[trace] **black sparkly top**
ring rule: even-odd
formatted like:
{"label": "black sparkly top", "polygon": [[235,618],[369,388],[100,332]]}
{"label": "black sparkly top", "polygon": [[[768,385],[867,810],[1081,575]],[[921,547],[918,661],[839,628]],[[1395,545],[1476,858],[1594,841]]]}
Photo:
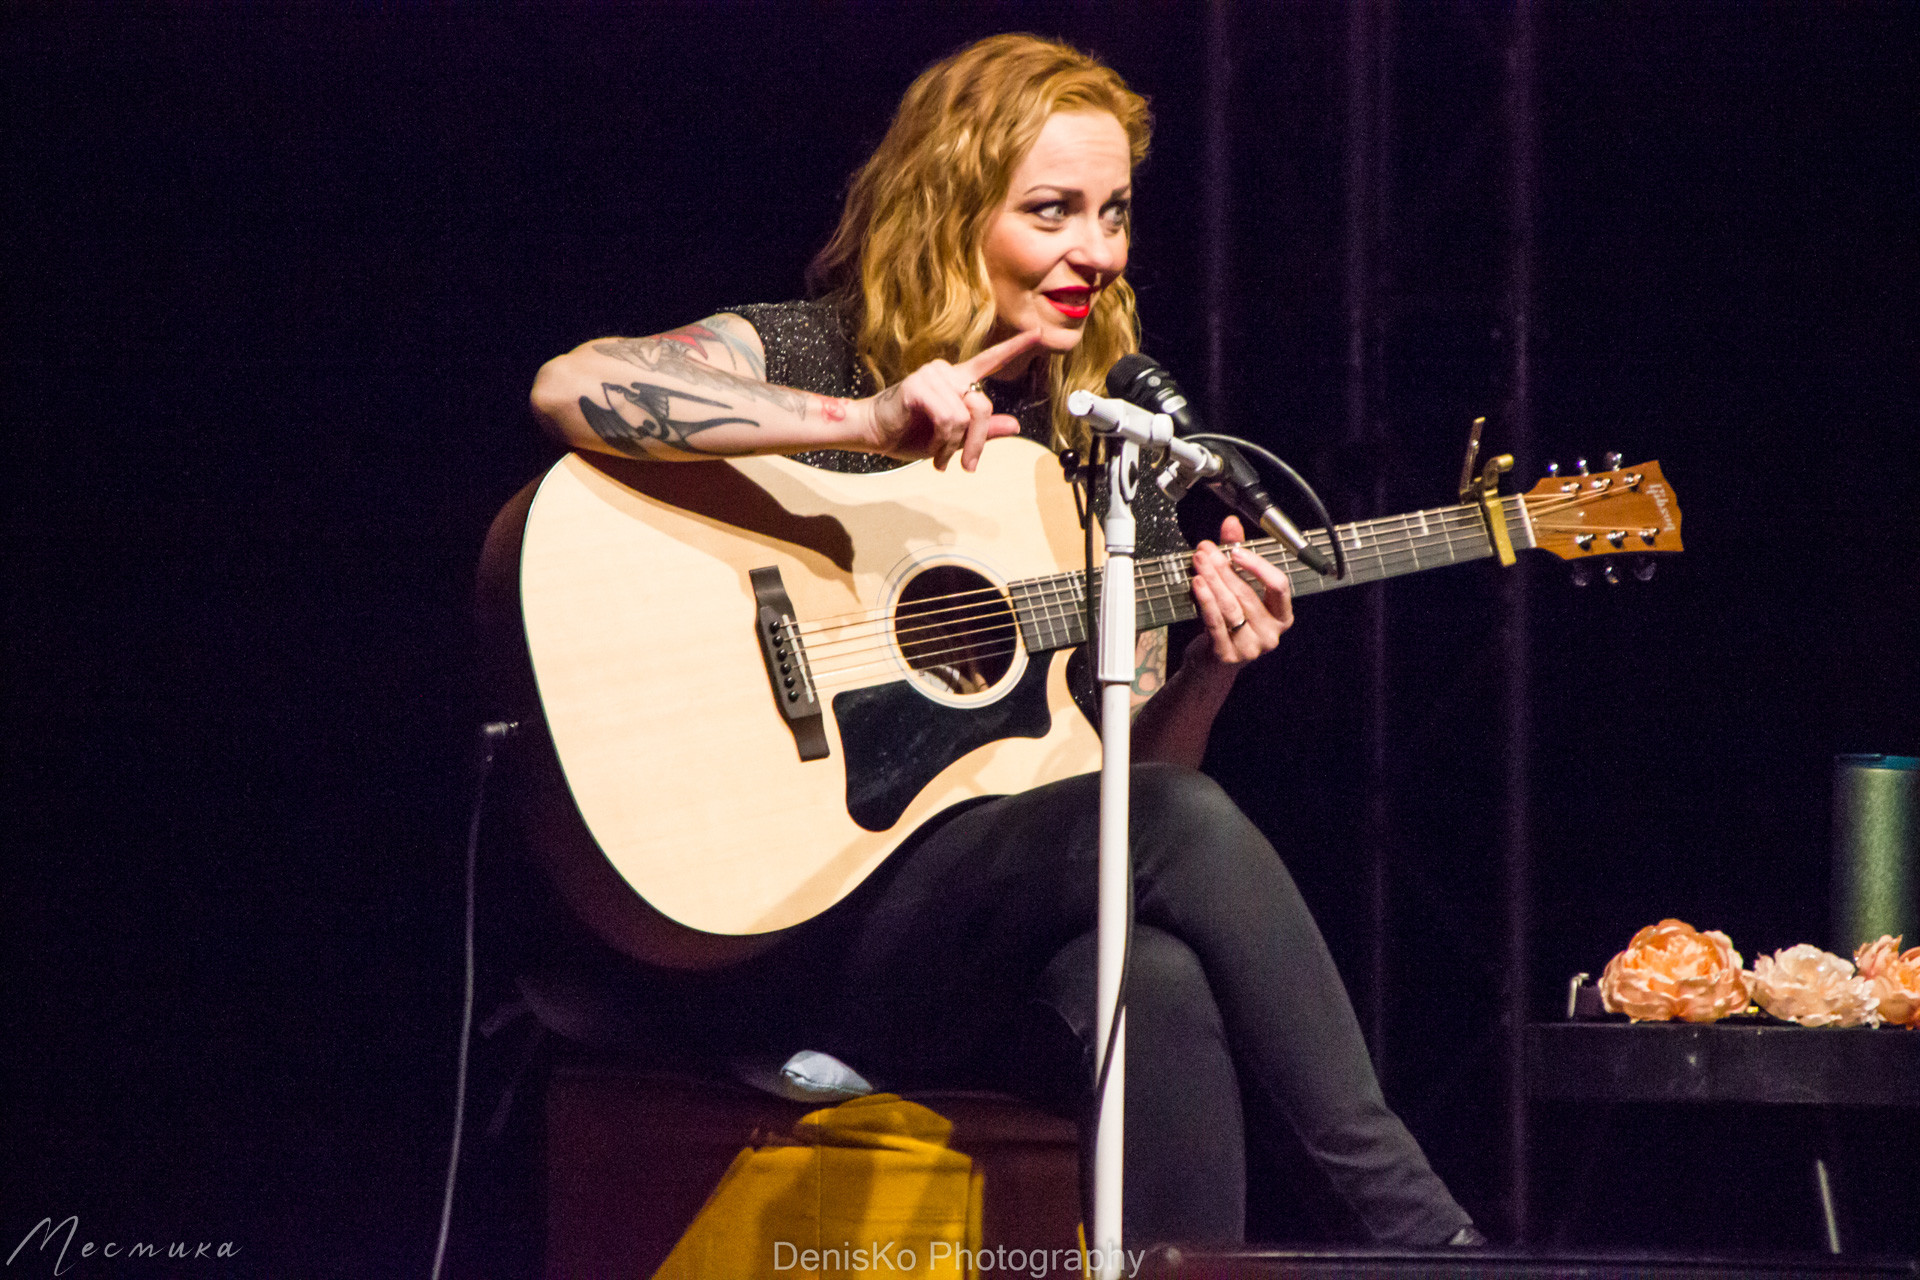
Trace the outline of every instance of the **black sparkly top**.
{"label": "black sparkly top", "polygon": [[[751,304],[720,309],[746,319],[759,334],[765,353],[767,382],[824,395],[853,399],[872,395],[876,389],[856,357],[853,339],[841,314],[829,302],[799,301],[774,304]],[[1145,556],[1188,550],[1189,546],[1181,532],[1172,503],[1152,484],[1141,484],[1134,504],[1137,555]],[[1024,388],[988,380],[985,386],[996,412],[1010,414],[1021,424],[1021,436],[1047,446],[1051,438],[1050,409],[1046,398],[1024,398]],[[903,464],[880,455],[850,451],[809,451],[792,455],[799,461],[839,472],[866,473],[888,470]],[[1104,481],[1096,487],[1094,506],[1097,515],[1105,513]]]}

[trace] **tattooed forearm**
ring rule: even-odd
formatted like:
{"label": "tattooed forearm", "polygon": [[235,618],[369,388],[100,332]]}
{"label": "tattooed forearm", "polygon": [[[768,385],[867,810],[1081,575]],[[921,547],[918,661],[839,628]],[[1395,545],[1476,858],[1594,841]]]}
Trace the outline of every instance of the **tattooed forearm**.
{"label": "tattooed forearm", "polygon": [[[708,453],[690,442],[692,435],[722,425],[760,426],[759,422],[750,418],[717,416],[699,420],[673,418],[669,406],[674,399],[725,409],[733,406],[673,388],[637,382],[625,386],[609,383],[601,384],[606,404],[596,404],[590,397],[580,397],[581,414],[597,435],[620,452],[642,458],[659,456],[663,446],[674,452]],[[639,424],[629,421],[614,405],[617,398],[639,410]]]}
{"label": "tattooed forearm", "polygon": [[648,337],[602,339],[543,369],[533,394],[536,408],[563,438],[578,444],[599,438],[590,445],[637,457],[729,456],[856,444],[855,403],[765,382],[766,362],[754,329],[743,317],[722,312],[697,323]]}
{"label": "tattooed forearm", "polygon": [[1140,633],[1136,650],[1136,673],[1131,686],[1131,706],[1135,716],[1147,701],[1165,685],[1168,669],[1168,632],[1164,627]]}
{"label": "tattooed forearm", "polygon": [[801,392],[725,371],[687,354],[688,343],[662,334],[658,337],[630,339],[610,339],[593,344],[595,351],[618,359],[652,373],[661,373],[700,388],[765,402],[804,417],[813,398]]}

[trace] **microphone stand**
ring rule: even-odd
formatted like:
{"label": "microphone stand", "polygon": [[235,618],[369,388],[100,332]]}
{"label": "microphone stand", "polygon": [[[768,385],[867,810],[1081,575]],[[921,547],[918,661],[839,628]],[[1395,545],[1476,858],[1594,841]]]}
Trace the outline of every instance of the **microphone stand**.
{"label": "microphone stand", "polygon": [[1099,1252],[1098,1280],[1116,1280],[1122,1274],[1122,1240],[1125,1065],[1125,1009],[1118,1004],[1127,952],[1132,878],[1129,845],[1131,691],[1136,675],[1135,522],[1131,507],[1139,477],[1140,447],[1132,439],[1123,439],[1108,451],[1108,505],[1103,527],[1106,554],[1102,574],[1096,672],[1101,691],[1102,762],[1099,819],[1096,1010],[1096,1044],[1105,1048],[1095,1063],[1097,1088],[1104,1059],[1105,1080],[1098,1100],[1094,1156],[1094,1246]]}
{"label": "microphone stand", "polygon": [[1096,1043],[1104,1049],[1095,1061],[1095,1085],[1098,1090],[1093,1167],[1093,1248],[1098,1251],[1098,1280],[1117,1280],[1122,1275],[1125,1058],[1125,1009],[1120,1003],[1131,923],[1132,873],[1129,847],[1131,692],[1136,674],[1137,607],[1134,572],[1136,529],[1132,506],[1139,480],[1142,443],[1170,453],[1188,485],[1204,466],[1206,453],[1176,440],[1169,416],[1150,413],[1127,403],[1076,391],[1068,400],[1068,410],[1119,445],[1108,450],[1108,505],[1103,525],[1106,558],[1103,566],[1095,667],[1101,694],[1102,763],[1099,810],[1096,1008]]}
{"label": "microphone stand", "polygon": [[[1093,1246],[1098,1252],[1098,1280],[1119,1280],[1122,1264],[1125,1043],[1125,1009],[1121,1002],[1131,925],[1132,873],[1128,839],[1131,738],[1131,691],[1135,676],[1137,613],[1134,573],[1136,527],[1131,505],[1137,491],[1142,446],[1160,453],[1167,464],[1158,484],[1176,502],[1196,481],[1220,476],[1229,469],[1219,453],[1177,435],[1170,415],[1151,412],[1129,402],[1077,390],[1068,397],[1067,410],[1119,448],[1108,448],[1108,509],[1102,526],[1107,557],[1103,566],[1095,667],[1101,694],[1102,762],[1099,811],[1096,1005],[1096,1043],[1104,1047],[1094,1066],[1097,1114],[1093,1168]],[[1263,495],[1258,523],[1321,573],[1332,567]]]}

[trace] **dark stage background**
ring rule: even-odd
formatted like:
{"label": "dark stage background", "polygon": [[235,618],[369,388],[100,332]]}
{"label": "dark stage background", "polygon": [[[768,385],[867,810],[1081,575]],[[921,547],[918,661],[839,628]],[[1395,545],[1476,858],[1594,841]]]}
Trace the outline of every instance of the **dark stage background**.
{"label": "dark stage background", "polygon": [[[590,8],[487,14],[415,7],[7,6],[4,40],[7,487],[4,1245],[44,1215],[80,1214],[82,1239],[233,1240],[245,1253],[208,1274],[419,1275],[430,1260],[452,1095],[459,971],[460,865],[476,709],[468,601],[477,547],[495,509],[553,459],[524,410],[538,363],[592,335],[654,331],[733,303],[793,296],[856,165],[916,69],[980,33],[1031,28],[1091,46],[1152,97],[1160,129],[1140,186],[1134,266],[1151,351],[1203,386],[1204,13],[1197,5],[1016,5]],[[1529,1008],[1548,1017],[1570,972],[1599,969],[1639,926],[1668,915],[1728,931],[1745,955],[1826,938],[1831,756],[1840,751],[1920,752],[1915,429],[1916,17],[1907,5],[1546,6],[1537,11],[1538,174],[1531,483],[1548,457],[1660,458],[1685,510],[1687,552],[1647,584],[1575,589],[1558,563],[1530,556],[1535,831]],[[1497,570],[1485,563],[1307,602],[1283,652],[1242,683],[1209,763],[1288,854],[1366,1011],[1384,998],[1383,1071],[1391,1094],[1471,1210],[1496,1227],[1506,1209],[1498,1079],[1502,904]],[[1359,514],[1352,469],[1382,467],[1389,510],[1450,502],[1469,418],[1499,408],[1509,357],[1489,293],[1503,249],[1498,105],[1507,8],[1473,4],[1395,8],[1381,386],[1385,445],[1360,457],[1344,440],[1344,8],[1245,5],[1231,11],[1230,189],[1221,424],[1271,444]],[[1799,1249],[1817,1242],[1801,1120],[1683,1113],[1618,1117],[1594,1140],[1578,1116],[1535,1112],[1536,1193],[1566,1243]],[[1359,659],[1368,592],[1385,590],[1391,730],[1386,990],[1370,990]],[[1913,1124],[1883,1115],[1842,1118],[1842,1188],[1858,1240],[1920,1252]],[[495,1239],[499,1275],[534,1250],[506,1193],[464,1228]]]}

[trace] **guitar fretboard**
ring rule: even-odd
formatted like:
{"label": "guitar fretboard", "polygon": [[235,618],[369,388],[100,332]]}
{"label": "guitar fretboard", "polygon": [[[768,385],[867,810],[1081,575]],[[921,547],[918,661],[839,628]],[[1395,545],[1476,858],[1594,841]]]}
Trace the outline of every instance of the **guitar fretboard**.
{"label": "guitar fretboard", "polygon": [[[1336,526],[1349,571],[1343,580],[1324,576],[1305,566],[1272,538],[1251,539],[1244,546],[1286,572],[1297,597],[1489,557],[1494,552],[1479,507],[1463,504]],[[1014,582],[1011,594],[1023,641],[1030,651],[1041,652],[1081,644],[1086,638],[1084,570]],[[1135,565],[1136,627],[1146,631],[1193,618],[1197,611],[1190,591],[1191,557],[1186,552],[1138,558]],[[1515,549],[1535,546],[1522,495],[1498,499]],[[1306,532],[1308,541],[1332,557],[1328,532],[1323,529]],[[1098,569],[1093,576],[1096,602],[1102,574]]]}

